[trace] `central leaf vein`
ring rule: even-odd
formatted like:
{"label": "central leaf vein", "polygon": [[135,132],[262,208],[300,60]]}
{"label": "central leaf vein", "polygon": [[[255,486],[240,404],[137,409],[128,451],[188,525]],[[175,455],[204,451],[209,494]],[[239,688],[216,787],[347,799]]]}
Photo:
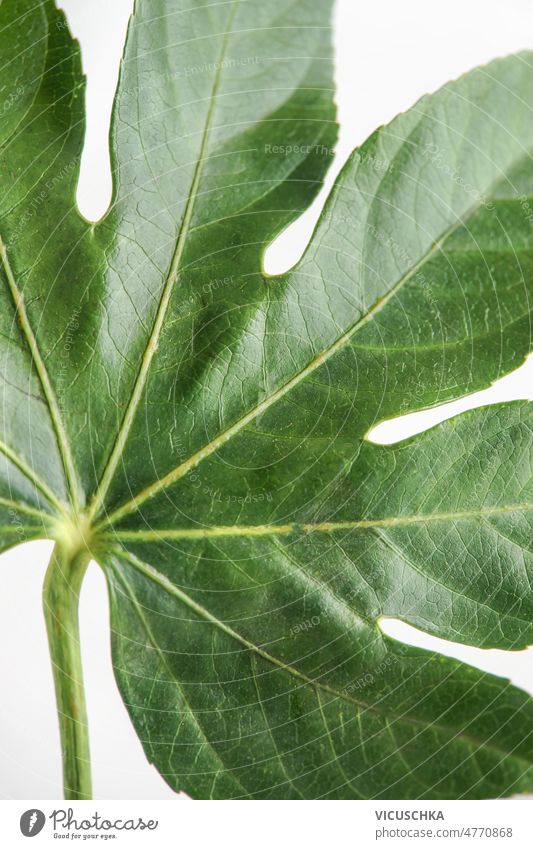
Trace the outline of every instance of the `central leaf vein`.
{"label": "central leaf vein", "polygon": [[220,87],[231,27],[240,0],[233,0],[214,78],[205,125],[191,185],[175,249],[156,315],[155,321],[143,355],[140,367],[129,403],[112,450],[91,506],[90,516],[94,517],[102,506],[119,464],[141,400],[148,377],[153,358],[156,352],[183,256],[197,198],[204,165],[206,160],[218,92]]}

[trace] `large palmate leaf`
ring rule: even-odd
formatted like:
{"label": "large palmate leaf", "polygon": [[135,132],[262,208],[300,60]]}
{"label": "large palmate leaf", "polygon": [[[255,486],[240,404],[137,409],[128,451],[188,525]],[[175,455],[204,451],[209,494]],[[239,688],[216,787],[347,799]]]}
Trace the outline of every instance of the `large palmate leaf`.
{"label": "large palmate leaf", "polygon": [[83,220],[73,201],[83,138],[83,84],[77,47],[52,1],[4,0],[0,7],[0,56],[3,105],[0,206],[2,403],[1,407],[0,538],[4,550],[24,538],[47,537],[57,540],[44,591],[63,740],[66,794],[73,799],[91,794],[77,633],[77,596],[89,557],[97,559],[108,578],[116,680],[148,757],[172,787],[202,798],[451,798],[500,796],[533,789],[533,702],[503,679],[383,636],[379,617],[394,616],[438,636],[478,646],[517,649],[533,643],[531,404],[515,403],[476,410],[393,447],[376,446],[364,438],[375,422],[480,389],[519,365],[531,349],[530,304],[533,275],[533,53],[501,59],[452,83],[378,131],[346,162],[301,262],[279,278],[263,273],[264,248],[308,205],[320,187],[335,141],[328,2],[275,0],[138,0],[130,25],[112,122],[113,205],[97,225]]}

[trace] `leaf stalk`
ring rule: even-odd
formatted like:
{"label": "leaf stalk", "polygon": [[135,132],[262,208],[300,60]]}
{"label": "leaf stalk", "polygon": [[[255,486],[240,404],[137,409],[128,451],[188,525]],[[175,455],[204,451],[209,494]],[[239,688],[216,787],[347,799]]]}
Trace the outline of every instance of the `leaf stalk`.
{"label": "leaf stalk", "polygon": [[46,574],[43,591],[43,603],[54,681],[59,722],[63,767],[64,799],[73,800],[91,799],[92,795],[91,772],[88,726],[81,660],[78,611],[80,589],[90,558],[88,550],[84,548],[73,551],[59,541],[54,548]]}

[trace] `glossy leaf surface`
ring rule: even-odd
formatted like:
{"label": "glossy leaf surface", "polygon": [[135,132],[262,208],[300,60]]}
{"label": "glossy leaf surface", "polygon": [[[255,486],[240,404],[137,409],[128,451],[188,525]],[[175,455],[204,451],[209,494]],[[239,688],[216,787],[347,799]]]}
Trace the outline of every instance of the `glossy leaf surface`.
{"label": "glossy leaf surface", "polygon": [[101,565],[108,579],[116,679],[145,751],[171,786],[199,798],[449,798],[501,796],[533,790],[533,706],[529,697],[506,681],[383,636],[380,617],[395,617],[437,636],[485,648],[519,649],[533,643],[531,404],[514,402],[470,412],[391,448],[371,444],[365,436],[376,422],[476,391],[520,365],[531,350],[533,55],[526,53],[493,62],[430,95],[375,134],[349,158],[331,193],[310,244],[295,268],[277,278],[264,274],[263,252],[276,235],[308,206],[320,187],[335,144],[329,2],[138,0],[128,33],[112,122],[113,206],[96,225],[81,218],[74,200],[84,129],[83,84],[78,49],[54,3],[4,0],[0,12],[3,111],[1,160],[1,404],[0,531],[4,550],[24,538],[53,537],[73,558],[84,547]]}

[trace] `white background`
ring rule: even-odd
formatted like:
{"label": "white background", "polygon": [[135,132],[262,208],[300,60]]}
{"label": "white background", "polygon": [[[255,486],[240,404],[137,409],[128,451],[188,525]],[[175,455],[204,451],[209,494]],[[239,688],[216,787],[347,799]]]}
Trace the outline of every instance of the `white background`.
{"label": "white background", "polygon": [[[327,185],[354,146],[363,141],[376,127],[408,107],[422,95],[475,66],[502,54],[533,47],[533,5],[530,0],[452,0],[440,4],[423,0],[338,0],[336,19],[338,101],[341,132],[336,161]],[[0,798],[61,798],[60,752],[52,684],[40,598],[42,580],[51,546],[46,543],[31,543],[0,557],[0,662],[3,689],[0,706]],[[102,799],[176,798],[145,759],[114,684],[110,661],[108,620],[104,581],[96,566],[91,566],[83,589],[81,609],[83,647],[92,748],[95,797]],[[133,0],[63,0],[73,31],[81,42],[85,69],[88,76],[88,132],[79,191],[79,203],[86,217],[97,219],[104,211],[110,196],[107,129],[127,20]],[[388,633],[466,660],[485,669],[505,675],[533,694],[533,651],[511,653],[470,649],[431,638],[398,623],[387,623]],[[487,392],[380,428],[374,438],[391,442],[423,429],[461,409],[496,400],[533,397],[533,360]],[[269,252],[268,271],[290,266],[303,248],[323,201],[324,194],[311,211],[284,235]]]}

